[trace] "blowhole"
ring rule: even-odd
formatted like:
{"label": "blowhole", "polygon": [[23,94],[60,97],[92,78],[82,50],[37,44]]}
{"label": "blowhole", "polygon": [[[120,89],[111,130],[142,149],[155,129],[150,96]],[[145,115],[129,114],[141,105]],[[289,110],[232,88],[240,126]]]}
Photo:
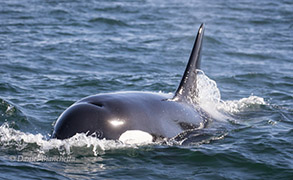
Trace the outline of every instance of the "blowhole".
{"label": "blowhole", "polygon": [[88,102],[91,104],[99,107],[103,107],[104,105],[102,103],[96,102]]}

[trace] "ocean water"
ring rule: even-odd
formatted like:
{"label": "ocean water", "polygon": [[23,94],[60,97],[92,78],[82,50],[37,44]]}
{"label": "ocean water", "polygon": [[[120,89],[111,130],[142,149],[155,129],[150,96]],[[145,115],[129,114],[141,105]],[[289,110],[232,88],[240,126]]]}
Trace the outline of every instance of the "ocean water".
{"label": "ocean water", "polygon": [[[293,179],[293,2],[289,0],[261,0],[257,1],[249,0],[232,1],[228,0],[161,1],[149,0],[127,1],[37,0],[0,0],[0,179]],[[144,144],[124,144],[118,141],[100,140],[80,134],[66,140],[49,139],[57,118],[66,108],[79,99],[94,94],[121,91],[144,91],[172,93],[176,90],[187,63],[197,30],[203,21],[206,25],[202,57],[202,70],[199,74],[198,84],[200,95],[198,104],[214,118],[208,127],[187,136],[187,141],[169,140],[160,143]]]}

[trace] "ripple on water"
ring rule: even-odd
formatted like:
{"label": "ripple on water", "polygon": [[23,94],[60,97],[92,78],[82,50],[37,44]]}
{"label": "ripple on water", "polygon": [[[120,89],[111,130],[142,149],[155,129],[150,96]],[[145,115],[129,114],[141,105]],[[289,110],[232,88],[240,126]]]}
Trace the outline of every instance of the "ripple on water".
{"label": "ripple on water", "polygon": [[125,26],[128,26],[127,23],[126,23],[121,20],[112,18],[98,17],[94,17],[96,18],[91,18],[88,22],[92,24],[100,24],[98,23],[109,25]]}

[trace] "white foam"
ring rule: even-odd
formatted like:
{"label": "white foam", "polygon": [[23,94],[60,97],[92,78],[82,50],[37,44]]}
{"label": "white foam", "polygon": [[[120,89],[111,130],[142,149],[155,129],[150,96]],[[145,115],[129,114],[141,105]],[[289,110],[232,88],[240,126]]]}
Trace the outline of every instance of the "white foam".
{"label": "white foam", "polygon": [[222,102],[218,107],[218,109],[221,109],[227,112],[233,113],[237,113],[249,110],[251,110],[253,106],[254,109],[256,106],[263,105],[268,105],[264,100],[263,98],[256,96],[254,96],[252,95],[247,98],[243,98],[239,100],[226,101],[222,101]]}
{"label": "white foam", "polygon": [[[35,144],[40,147],[35,150],[39,153],[43,154],[48,152],[53,149],[58,150],[61,155],[68,155],[72,154],[72,150],[76,147],[85,147],[91,150],[95,156],[102,154],[107,150],[113,149],[132,148],[138,148],[140,144],[131,143],[129,144],[125,144],[120,141],[108,140],[102,139],[102,140],[94,137],[88,136],[84,133],[78,134],[68,139],[62,140],[57,139],[53,139],[47,140],[46,137],[41,134],[36,134],[26,133],[10,128],[8,124],[6,122],[0,126],[0,143],[2,147],[15,147],[16,145],[17,150],[21,151],[28,147],[29,144]],[[147,140],[149,139],[144,139]]]}
{"label": "white foam", "polygon": [[204,72],[200,70],[198,70],[197,83],[197,90],[198,96],[194,101],[198,103],[200,107],[215,118],[220,120],[227,119],[225,113],[233,114],[241,112],[248,110],[251,110],[252,106],[254,108],[260,105],[268,105],[264,100],[262,97],[254,96],[252,95],[247,98],[243,98],[239,100],[225,101],[221,99],[221,95],[220,91],[217,86],[217,83],[204,74]]}
{"label": "white foam", "polygon": [[220,91],[217,86],[216,82],[205,75],[203,71],[199,70],[197,70],[197,92],[198,94],[197,101],[199,104],[210,103],[218,104],[221,100],[221,96]]}

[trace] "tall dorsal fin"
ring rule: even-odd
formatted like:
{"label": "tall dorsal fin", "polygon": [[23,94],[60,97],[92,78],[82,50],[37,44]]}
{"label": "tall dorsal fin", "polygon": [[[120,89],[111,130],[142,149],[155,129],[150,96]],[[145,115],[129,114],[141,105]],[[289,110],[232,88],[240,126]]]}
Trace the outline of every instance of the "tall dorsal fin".
{"label": "tall dorsal fin", "polygon": [[193,48],[191,52],[190,58],[179,86],[177,90],[173,99],[176,100],[180,100],[189,101],[189,97],[192,97],[197,96],[196,87],[197,89],[197,82],[196,73],[197,75],[196,69],[200,69],[200,63],[202,44],[204,32],[204,24],[201,24],[200,28],[199,28],[198,32]]}

